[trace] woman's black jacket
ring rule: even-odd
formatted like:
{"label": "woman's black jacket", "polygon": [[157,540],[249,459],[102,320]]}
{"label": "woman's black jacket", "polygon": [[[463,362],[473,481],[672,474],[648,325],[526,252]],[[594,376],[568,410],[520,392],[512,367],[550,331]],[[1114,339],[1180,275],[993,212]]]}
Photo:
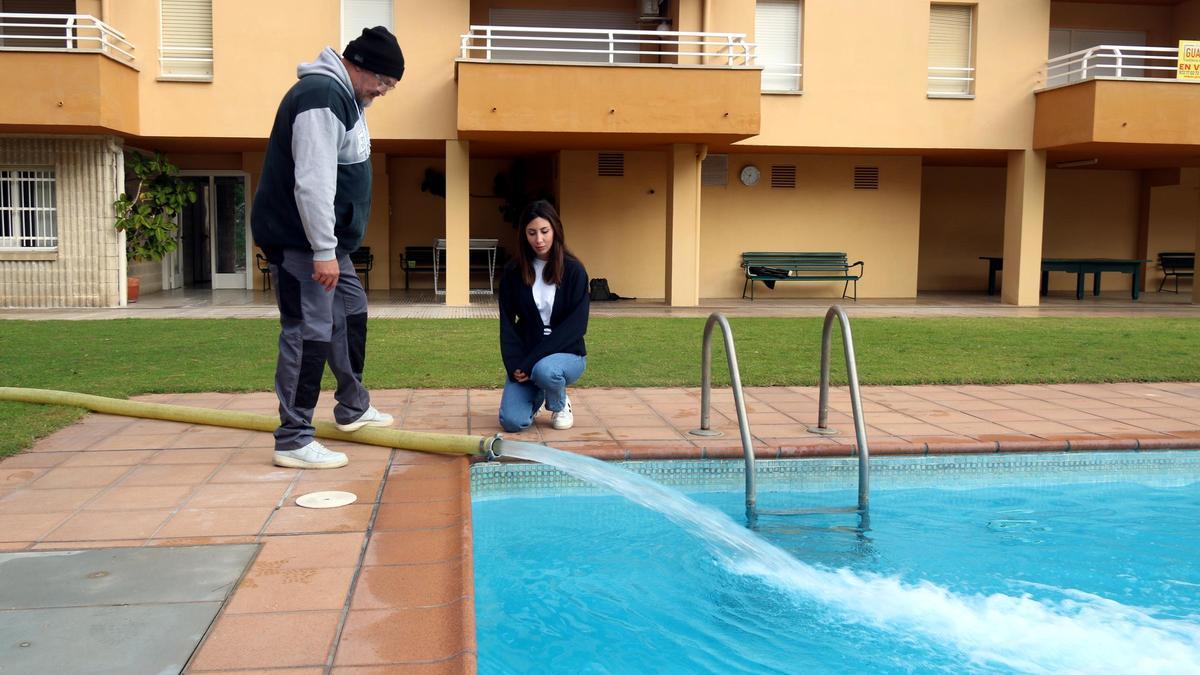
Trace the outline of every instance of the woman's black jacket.
{"label": "woman's black jacket", "polygon": [[551,335],[544,335],[544,325],[532,295],[532,288],[525,284],[518,261],[514,260],[506,267],[499,286],[500,346],[507,376],[511,380],[513,371],[518,369],[529,375],[534,365],[542,358],[553,353],[568,353],[586,356],[584,338],[587,328],[589,309],[589,290],[587,273],[582,263],[569,255],[564,257],[564,271],[562,281],[556,291],[549,326],[552,330]]}

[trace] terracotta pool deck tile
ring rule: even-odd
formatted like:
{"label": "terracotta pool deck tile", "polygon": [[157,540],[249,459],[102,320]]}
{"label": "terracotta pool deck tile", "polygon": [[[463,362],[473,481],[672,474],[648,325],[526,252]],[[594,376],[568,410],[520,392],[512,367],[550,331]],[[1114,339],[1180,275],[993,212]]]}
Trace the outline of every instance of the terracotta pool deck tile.
{"label": "terracotta pool deck tile", "polygon": [[367,548],[363,565],[400,565],[422,563],[432,563],[459,560],[462,556],[462,525],[454,525],[435,529],[385,531],[373,533]]}
{"label": "terracotta pool deck tile", "polygon": [[176,438],[177,434],[121,434],[104,437],[93,443],[87,450],[93,451],[100,450],[136,450],[140,449],[159,450],[166,448]]}
{"label": "terracotta pool deck tile", "polygon": [[269,463],[269,455],[257,464],[236,464],[230,463],[222,466],[214,472],[208,482],[212,484],[279,482],[289,483],[300,477],[301,470],[275,466]]}
{"label": "terracotta pool deck tile", "polygon": [[154,465],[179,464],[207,464],[212,465],[225,463],[234,452],[230,449],[166,449],[155,454],[144,463]]}
{"label": "terracotta pool deck tile", "polygon": [[[129,548],[140,547],[145,544],[145,539],[131,539],[127,540],[107,540],[85,541],[44,541],[31,546],[28,550],[64,550],[110,548]],[[0,544],[1,549],[4,544]]]}
{"label": "terracotta pool deck tile", "polygon": [[661,459],[700,459],[702,454],[699,446],[688,441],[655,442],[639,441],[624,442],[625,449],[630,460]]}
{"label": "terracotta pool deck tile", "polygon": [[463,523],[463,514],[458,500],[451,499],[443,501],[381,504],[377,512],[373,531],[443,528]]}
{"label": "terracotta pool deck tile", "polygon": [[1138,438],[1138,450],[1153,450],[1182,449],[1193,450],[1200,449],[1200,443],[1193,439],[1188,439],[1169,436],[1157,438]]}
{"label": "terracotta pool deck tile", "polygon": [[341,610],[346,604],[356,570],[352,568],[317,568],[280,570],[254,565],[242,580],[223,610],[228,614],[333,610]]}
{"label": "terracotta pool deck tile", "polygon": [[626,427],[610,428],[610,432],[615,440],[627,443],[631,441],[654,441],[658,440],[667,441],[678,440],[684,438],[678,430],[668,426],[639,426],[637,427]]}
{"label": "terracotta pool deck tile", "polygon": [[79,512],[68,519],[59,526],[41,538],[48,541],[77,541],[123,539],[148,539],[171,515],[172,511],[168,509],[149,509],[116,512],[94,511]]}
{"label": "terracotta pool deck tile", "polygon": [[179,510],[152,536],[156,539],[194,537],[247,535],[258,535],[274,510],[273,506],[201,508],[187,508]]}
{"label": "terracotta pool deck tile", "polygon": [[461,587],[463,560],[455,560],[446,562],[389,566],[364,566],[357,582],[351,604],[351,611],[369,609],[405,609],[442,606],[462,600],[467,590]]}
{"label": "terracotta pool deck tile", "polygon": [[928,453],[928,445],[924,443],[918,443],[906,441],[894,440],[888,440],[877,442],[868,439],[868,446],[871,456],[882,455],[892,455],[896,456],[907,455],[923,455]]}
{"label": "terracotta pool deck tile", "polygon": [[139,470],[126,466],[109,466],[72,468],[59,466],[48,470],[39,477],[29,483],[30,486],[38,489],[59,488],[74,488],[107,486],[119,480],[128,473]]}
{"label": "terracotta pool deck tile", "polygon": [[190,668],[188,672],[220,673],[220,675],[323,675],[324,671],[324,667],[300,668],[285,668],[257,669],[245,670],[245,669],[212,671],[208,670],[204,671],[199,671],[194,668]]}
{"label": "terracotta pool deck tile", "polygon": [[365,532],[338,534],[311,534],[268,536],[262,538],[263,546],[255,561],[255,568],[281,570],[290,570],[335,567],[345,567],[354,568],[358,566],[365,538]]}
{"label": "terracotta pool deck tile", "polygon": [[131,424],[121,432],[127,435],[160,435],[165,436],[176,435],[187,431],[195,426],[189,423],[162,420],[140,419],[134,419]]}
{"label": "terracotta pool deck tile", "polygon": [[341,618],[341,611],[223,615],[219,617],[212,631],[201,645],[191,665],[193,671],[291,667],[300,666],[324,666]]}
{"label": "terracotta pool deck tile", "polygon": [[[935,425],[922,422],[894,423],[884,423],[882,424],[869,422],[875,427],[889,434],[900,436],[933,435],[940,435],[948,433],[945,429]],[[853,431],[853,424],[849,428]]]}
{"label": "terracotta pool deck tile", "polygon": [[193,490],[192,486],[184,485],[170,485],[166,486],[118,486],[110,488],[84,506],[83,510],[94,511],[113,511],[136,510],[171,509],[178,507],[186,500]]}
{"label": "terracotta pool deck tile", "polygon": [[321,480],[299,481],[292,485],[288,491],[285,500],[285,504],[292,505],[298,497],[309,493],[327,491],[349,492],[357,497],[356,503],[363,504],[370,504],[376,502],[383,483],[382,478],[378,478],[374,480],[343,480],[325,481]]}
{"label": "terracotta pool deck tile", "polygon": [[1166,433],[1177,435],[1182,432],[1187,432],[1200,431],[1200,424],[1192,422],[1177,420],[1169,418],[1163,418],[1159,419],[1135,420],[1129,423],[1133,426],[1153,432]]}
{"label": "terracotta pool deck tile", "polygon": [[197,427],[174,437],[165,447],[173,449],[207,449],[212,448],[221,449],[237,447],[249,437],[253,432],[235,429],[214,429],[206,427]]}
{"label": "terracotta pool deck tile", "polygon": [[27,514],[61,512],[74,512],[105,489],[101,487],[92,487],[88,488],[36,489],[15,489],[0,496],[0,514]]}
{"label": "terracotta pool deck tile", "polygon": [[1137,439],[1117,439],[1101,437],[1090,439],[1077,439],[1069,441],[1068,452],[1117,451],[1135,450],[1139,447]]}
{"label": "terracotta pool deck tile", "polygon": [[335,509],[309,509],[293,506],[284,506],[276,510],[265,530],[265,534],[329,533],[346,532],[366,532],[374,504],[361,504],[357,503]]}
{"label": "terracotta pool deck tile", "polygon": [[121,486],[197,485],[206,481],[218,469],[218,465],[204,464],[186,465],[142,465],[132,470],[121,482]]}
{"label": "terracotta pool deck tile", "polygon": [[468,416],[464,414],[456,415],[440,414],[432,411],[424,415],[407,415],[398,428],[415,431],[449,431],[466,430],[468,423]]}
{"label": "terracotta pool deck tile", "polygon": [[315,471],[300,471],[297,483],[302,485],[306,483],[339,481],[348,482],[373,481],[378,483],[386,473],[389,463],[388,459],[378,460],[357,460],[353,457],[350,457],[349,465],[340,468]]}
{"label": "terracotta pool deck tile", "polygon": [[546,444],[556,447],[563,441],[606,441],[615,440],[613,436],[606,428],[601,426],[585,427],[577,425],[567,430],[557,430],[549,427],[543,430],[542,434],[543,440]]}
{"label": "terracotta pool deck tile", "polygon": [[461,653],[463,623],[461,601],[437,607],[394,610],[351,610],[348,614],[334,661],[336,666],[389,664],[411,662],[427,662],[451,658]]}
{"label": "terracotta pool deck tile", "polygon": [[38,513],[0,514],[0,540],[7,542],[35,542],[41,540],[49,533],[72,516],[71,512],[41,512]]}
{"label": "terracotta pool deck tile", "polygon": [[66,467],[107,466],[126,466],[146,463],[161,451],[154,450],[124,450],[122,451],[94,451],[77,453],[59,466]]}
{"label": "terracotta pool deck tile", "polygon": [[443,464],[453,464],[461,460],[458,456],[422,452],[400,449],[394,450],[392,461],[393,466],[411,464],[430,464],[434,465]]}
{"label": "terracotta pool deck tile", "polygon": [[194,488],[186,504],[188,508],[209,508],[263,506],[277,506],[289,488],[289,484],[281,482],[247,484],[243,483],[207,484]]}
{"label": "terracotta pool deck tile", "polygon": [[554,447],[562,450],[586,455],[598,459],[609,461],[619,461],[627,459],[627,452],[622,444],[615,441],[565,441],[557,443]]}
{"label": "terracotta pool deck tile", "polygon": [[7,488],[13,488],[24,487],[29,485],[49,472],[49,468],[34,467],[28,468],[9,468],[4,465],[0,465],[0,486]]}
{"label": "terracotta pool deck tile", "polygon": [[1038,421],[1005,422],[1005,426],[1017,432],[1035,435],[1044,438],[1053,438],[1057,435],[1066,434],[1079,434],[1088,433],[1085,428],[1054,421],[1044,420]]}
{"label": "terracotta pool deck tile", "polygon": [[36,468],[50,468],[56,466],[76,455],[71,452],[27,452],[22,454],[8,457],[0,460],[0,470]]}
{"label": "terracotta pool deck tile", "polygon": [[428,500],[434,501],[456,498],[460,488],[457,480],[448,476],[444,478],[407,479],[397,478],[389,479],[385,487],[381,502],[386,503],[423,501]]}
{"label": "terracotta pool deck tile", "polygon": [[103,437],[92,431],[85,432],[79,431],[74,427],[68,427],[37,441],[30,449],[30,453],[59,452],[72,452],[86,450]]}
{"label": "terracotta pool deck tile", "polygon": [[[751,421],[750,428],[754,435],[758,437],[801,437],[809,435],[809,425],[795,422],[784,424],[758,424]],[[731,428],[719,429],[728,435],[736,437],[739,433],[739,426],[735,425]]]}
{"label": "terracotta pool deck tile", "polygon": [[951,422],[938,424],[947,431],[953,433],[974,438],[980,438],[984,435],[1005,435],[1010,433],[1010,429],[1003,425],[988,422],[981,420],[976,420],[972,422],[960,423]]}

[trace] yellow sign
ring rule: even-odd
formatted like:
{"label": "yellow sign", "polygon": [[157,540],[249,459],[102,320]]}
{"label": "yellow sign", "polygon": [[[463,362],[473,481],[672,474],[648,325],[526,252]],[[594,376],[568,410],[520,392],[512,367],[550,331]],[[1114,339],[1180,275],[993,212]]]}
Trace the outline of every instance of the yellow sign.
{"label": "yellow sign", "polygon": [[1177,80],[1200,80],[1200,41],[1192,40],[1180,40],[1178,50]]}

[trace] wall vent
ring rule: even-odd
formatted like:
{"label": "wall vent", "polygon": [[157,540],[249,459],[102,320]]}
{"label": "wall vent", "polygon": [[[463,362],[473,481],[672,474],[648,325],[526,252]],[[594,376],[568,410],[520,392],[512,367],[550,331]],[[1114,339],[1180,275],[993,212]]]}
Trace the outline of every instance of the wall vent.
{"label": "wall vent", "polygon": [[599,152],[597,162],[597,175],[604,177],[624,177],[624,162],[625,158],[624,153],[616,152]]}
{"label": "wall vent", "polygon": [[854,166],[853,190],[879,190],[879,168],[870,166]]}
{"label": "wall vent", "polygon": [[796,188],[796,165],[771,165],[771,188]]}
{"label": "wall vent", "polygon": [[728,154],[708,154],[702,162],[702,185],[709,186],[728,186]]}

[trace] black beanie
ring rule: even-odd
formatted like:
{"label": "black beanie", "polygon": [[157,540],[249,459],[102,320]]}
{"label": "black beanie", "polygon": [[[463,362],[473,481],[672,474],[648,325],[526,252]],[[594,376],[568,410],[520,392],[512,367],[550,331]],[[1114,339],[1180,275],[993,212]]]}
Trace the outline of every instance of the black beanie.
{"label": "black beanie", "polygon": [[396,37],[382,25],[371,28],[364,28],[361,35],[348,43],[343,53],[344,58],[364,69],[379,74],[401,79],[405,68],[404,57]]}

